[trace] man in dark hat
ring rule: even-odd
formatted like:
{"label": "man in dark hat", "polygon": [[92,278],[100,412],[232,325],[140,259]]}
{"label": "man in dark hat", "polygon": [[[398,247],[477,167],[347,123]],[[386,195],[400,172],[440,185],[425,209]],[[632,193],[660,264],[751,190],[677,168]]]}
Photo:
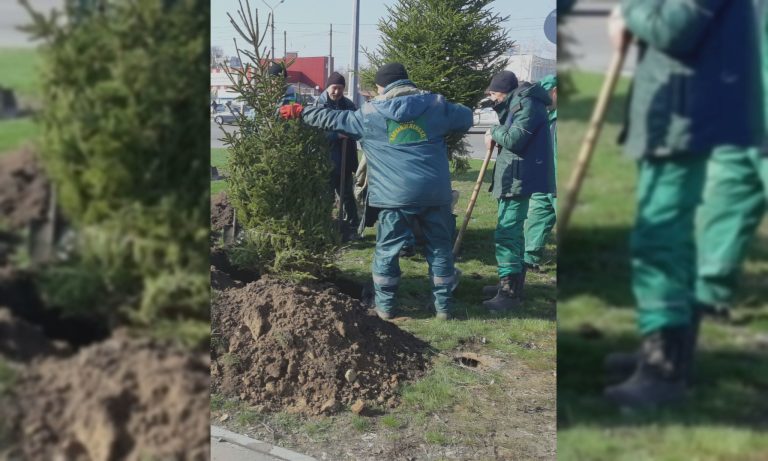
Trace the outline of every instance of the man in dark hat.
{"label": "man in dark hat", "polygon": [[500,125],[490,129],[486,136],[486,147],[490,148],[491,140],[495,141],[500,148],[495,164],[492,184],[490,189],[498,203],[498,218],[495,236],[499,281],[495,297],[482,303],[485,308],[493,312],[501,312],[517,307],[522,299],[526,272],[524,257],[525,249],[524,226],[528,211],[530,196],[535,193],[548,194],[555,193],[554,160],[552,138],[548,129],[548,108],[552,103],[550,95],[541,85],[519,84],[516,75],[509,71],[502,71],[494,76],[487,90],[495,104],[494,110],[498,113]]}
{"label": "man in dark hat", "polygon": [[433,299],[438,319],[450,319],[453,302],[452,294],[457,278],[452,252],[452,243],[455,221],[451,212],[451,182],[445,136],[453,132],[465,133],[472,127],[472,111],[464,106],[448,102],[443,96],[418,89],[410,79],[402,63],[391,63],[381,67],[374,78],[380,95],[356,111],[335,111],[319,107],[311,107],[303,112],[304,122],[322,129],[342,132],[351,138],[360,140],[366,155],[368,170],[368,204],[380,209],[377,228],[377,241],[372,268],[375,296],[375,311],[381,318],[390,319],[395,316],[395,297],[400,280],[399,253],[418,222],[427,240],[425,253],[432,282]]}
{"label": "man in dark hat", "polygon": [[[342,132],[329,130],[325,133],[331,147],[331,160],[333,165],[332,178],[332,185],[339,198],[343,203],[343,219],[347,224],[348,229],[353,230],[357,229],[358,224],[358,214],[353,192],[353,177],[358,167],[357,150],[357,143]],[[345,78],[337,72],[333,72],[328,78],[326,90],[319,97],[315,105],[329,109],[354,111],[358,109],[353,102],[344,96]],[[344,144],[346,144],[346,156],[344,168],[344,190],[341,192],[342,156]]]}
{"label": "man in dark hat", "polygon": [[[295,87],[291,84],[285,84],[285,91],[280,103],[280,107],[299,103]],[[267,72],[273,77],[287,79],[288,75],[287,70],[284,64],[275,62],[270,65]]]}

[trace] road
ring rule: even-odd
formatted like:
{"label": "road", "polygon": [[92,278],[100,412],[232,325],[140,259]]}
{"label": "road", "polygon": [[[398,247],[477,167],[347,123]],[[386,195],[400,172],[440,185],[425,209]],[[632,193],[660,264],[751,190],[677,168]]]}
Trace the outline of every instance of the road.
{"label": "road", "polygon": [[[564,50],[571,55],[570,59],[559,58],[558,67],[568,69],[574,69],[604,74],[607,70],[613,53],[612,47],[608,39],[607,26],[608,16],[612,7],[618,2],[590,0],[577,2],[572,15],[564,16],[563,22],[559,26]],[[637,50],[633,44],[624,62],[623,75],[632,75],[637,61]]]}
{"label": "road", "polygon": [[[474,130],[467,135],[471,148],[471,157],[481,159],[485,157],[485,152],[483,136],[484,130]],[[223,142],[219,139],[223,136],[220,126],[211,120],[211,148],[225,148]],[[227,132],[231,132],[235,128],[232,126],[224,125],[223,127]]]}

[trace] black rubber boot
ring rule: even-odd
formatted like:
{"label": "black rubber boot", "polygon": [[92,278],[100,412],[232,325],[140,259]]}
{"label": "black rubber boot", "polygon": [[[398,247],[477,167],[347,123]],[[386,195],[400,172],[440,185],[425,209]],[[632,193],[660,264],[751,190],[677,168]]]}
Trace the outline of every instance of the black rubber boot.
{"label": "black rubber boot", "polygon": [[[614,384],[623,381],[632,375],[636,368],[640,358],[640,351],[622,352],[612,353],[606,356],[603,364],[606,384]],[[693,355],[695,355],[702,316],[705,311],[701,306],[695,306],[693,310],[688,339],[686,346],[687,353],[691,358],[690,364],[686,378],[686,383],[688,387],[692,387],[695,383]]]}
{"label": "black rubber boot", "polygon": [[482,295],[485,300],[493,298],[498,293],[499,285],[500,284],[495,284],[497,285],[488,285],[483,287],[482,290]]}
{"label": "black rubber boot", "polygon": [[606,388],[605,395],[607,399],[622,407],[649,407],[680,402],[685,398],[686,381],[693,356],[689,345],[691,341],[692,327],[688,326],[667,328],[651,333],[644,338],[639,361],[634,373],[627,380],[620,384]]}
{"label": "black rubber boot", "polygon": [[524,301],[524,293],[525,281],[528,268],[527,265],[523,264],[522,271],[521,273],[517,274],[516,285],[514,291],[516,296],[520,301]]}
{"label": "black rubber boot", "polygon": [[517,275],[512,275],[501,278],[498,291],[495,297],[489,300],[483,302],[483,307],[492,312],[503,312],[518,307],[520,301],[515,292]]}

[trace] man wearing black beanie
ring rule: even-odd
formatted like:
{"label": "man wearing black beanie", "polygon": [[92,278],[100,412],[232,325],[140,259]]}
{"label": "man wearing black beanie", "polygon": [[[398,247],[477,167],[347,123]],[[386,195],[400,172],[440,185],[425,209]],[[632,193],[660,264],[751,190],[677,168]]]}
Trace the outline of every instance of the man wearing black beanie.
{"label": "man wearing black beanie", "polygon": [[499,115],[500,125],[490,129],[486,135],[486,147],[490,148],[492,140],[501,148],[496,160],[491,188],[494,198],[498,200],[498,218],[495,237],[499,282],[495,297],[484,302],[483,306],[493,312],[502,312],[518,306],[522,299],[526,272],[524,261],[525,242],[524,235],[524,224],[527,216],[530,196],[534,193],[550,194],[555,193],[554,160],[553,144],[548,127],[548,107],[552,101],[547,91],[540,85],[520,84],[515,74],[509,71],[501,71],[493,77],[487,90],[496,105],[494,109]]}
{"label": "man wearing black beanie", "polygon": [[[349,230],[355,230],[358,226],[358,217],[357,208],[353,192],[353,177],[358,167],[357,150],[357,143],[342,132],[329,130],[325,133],[331,148],[331,159],[333,167],[331,182],[334,190],[343,204],[344,220]],[[332,72],[327,81],[327,88],[319,97],[315,105],[334,110],[354,111],[358,109],[353,102],[344,96],[345,78],[337,72]],[[344,159],[344,191],[341,190],[342,165]],[[343,146],[346,142],[346,156],[343,160]],[[353,236],[342,235],[342,240]]]}
{"label": "man wearing black beanie", "polygon": [[303,122],[327,130],[341,131],[353,139],[359,139],[365,152],[368,170],[368,205],[379,209],[376,246],[372,268],[376,312],[382,319],[392,319],[396,313],[396,295],[400,280],[399,254],[417,224],[422,229],[427,241],[425,256],[429,265],[433,299],[438,319],[450,319],[453,303],[452,291],[457,280],[452,251],[455,221],[451,211],[452,192],[445,136],[451,133],[464,133],[472,127],[472,111],[464,106],[448,102],[443,96],[418,89],[410,80],[403,64],[391,63],[381,67],[374,78],[380,95],[356,111],[341,111],[313,106],[303,112]]}

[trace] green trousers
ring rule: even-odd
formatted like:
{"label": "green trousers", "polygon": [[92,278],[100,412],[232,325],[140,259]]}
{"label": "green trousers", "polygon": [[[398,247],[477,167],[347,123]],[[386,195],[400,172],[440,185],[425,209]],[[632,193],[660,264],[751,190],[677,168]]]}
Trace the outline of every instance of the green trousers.
{"label": "green trousers", "polygon": [[539,265],[543,255],[547,240],[556,222],[556,199],[553,194],[533,193],[530,198],[529,206],[525,228],[525,253],[524,262],[530,265]]}
{"label": "green trousers", "polygon": [[523,269],[525,248],[524,225],[528,213],[529,201],[529,196],[524,197],[504,198],[498,200],[498,214],[497,227],[495,233],[495,252],[498,268],[499,278],[521,273]]}
{"label": "green trousers", "polygon": [[763,217],[768,197],[768,158],[762,157],[756,148],[750,149],[731,147],[721,147],[714,151],[708,167],[703,203],[699,210],[697,234],[698,250],[698,275],[696,283],[696,298],[702,302],[725,309],[732,300],[742,263],[745,258],[748,247]]}
{"label": "green trousers", "polygon": [[707,156],[682,156],[659,159],[644,159],[640,161],[637,188],[637,215],[630,242],[632,274],[632,287],[636,301],[638,326],[641,334],[645,335],[662,328],[689,324],[694,297],[693,293],[696,275],[696,251],[694,235],[695,212],[701,200],[706,176]]}

